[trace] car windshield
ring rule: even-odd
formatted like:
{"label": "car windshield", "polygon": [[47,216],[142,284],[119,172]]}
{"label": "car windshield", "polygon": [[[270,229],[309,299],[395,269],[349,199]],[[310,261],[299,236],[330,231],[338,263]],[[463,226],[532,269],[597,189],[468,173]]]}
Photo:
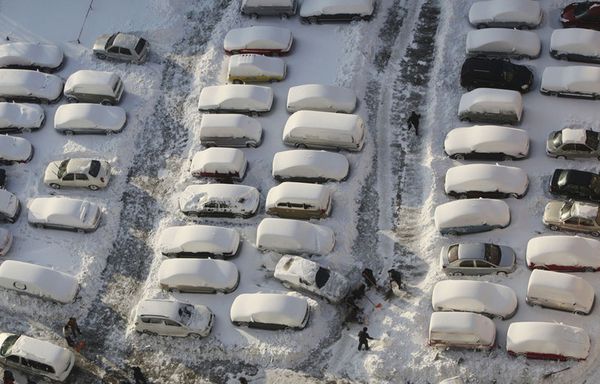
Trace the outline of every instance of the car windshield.
{"label": "car windshield", "polygon": [[189,305],[183,305],[180,307],[178,312],[180,317],[181,323],[186,324],[188,324],[191,318],[192,312],[192,306],[188,304]]}
{"label": "car windshield", "polygon": [[599,141],[598,132],[591,131],[587,131],[586,136],[586,145],[593,149],[597,149],[598,147]]}
{"label": "car windshield", "polygon": [[11,348],[15,343],[19,337],[18,335],[11,335],[6,338],[4,342],[0,348],[0,355],[4,356],[8,355]]}
{"label": "car windshield", "polygon": [[108,47],[112,46],[115,39],[117,35],[118,34],[112,34],[114,35],[110,36],[108,40],[107,39],[106,47]]}
{"label": "car windshield", "polygon": [[67,166],[69,162],[69,160],[65,160],[61,162],[58,168],[57,175],[60,178],[62,178],[66,172]]}
{"label": "car windshield", "polygon": [[141,38],[140,38],[138,42],[135,47],[135,52],[138,54],[140,54],[142,51],[146,43],[146,40]]}
{"label": "car windshield", "polygon": [[89,174],[94,177],[97,177],[99,173],[101,167],[101,163],[97,160],[92,160],[90,164]]}
{"label": "car windshield", "polygon": [[562,132],[559,131],[555,133],[552,139],[553,144],[557,147],[560,147],[558,146],[562,145]]}
{"label": "car windshield", "polygon": [[327,268],[320,267],[317,272],[315,278],[315,283],[318,288],[322,288],[326,284],[330,277],[330,272]]}
{"label": "car windshield", "polygon": [[454,262],[454,261],[458,260],[458,244],[456,244],[451,246],[450,246],[448,250],[448,259],[450,263]]}
{"label": "car windshield", "polygon": [[501,254],[501,250],[499,246],[492,244],[486,244],[485,247],[485,259],[489,262],[495,265],[499,265],[500,264]]}
{"label": "car windshield", "polygon": [[573,202],[568,201],[566,202],[565,202],[561,208],[560,213],[560,217],[562,221],[566,220],[571,217],[571,209],[573,205]]}

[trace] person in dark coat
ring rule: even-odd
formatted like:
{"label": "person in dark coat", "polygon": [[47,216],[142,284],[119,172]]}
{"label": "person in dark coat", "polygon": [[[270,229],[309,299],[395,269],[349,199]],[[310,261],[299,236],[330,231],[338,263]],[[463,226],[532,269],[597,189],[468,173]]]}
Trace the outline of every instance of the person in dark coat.
{"label": "person in dark coat", "polygon": [[358,350],[360,351],[362,346],[364,345],[365,346],[365,350],[370,350],[368,343],[368,340],[375,340],[368,334],[367,330],[368,331],[367,327],[363,327],[362,332],[361,330],[358,334],[359,340]]}
{"label": "person in dark coat", "polygon": [[416,113],[415,111],[412,111],[408,119],[407,118],[407,123],[409,128],[413,127],[415,131],[415,135],[418,136],[418,132],[420,119],[421,115]]}
{"label": "person in dark coat", "polygon": [[15,380],[14,376],[12,372],[8,370],[4,370],[3,377],[3,384],[15,384]]}
{"label": "person in dark coat", "polygon": [[402,286],[401,281],[402,277],[401,272],[398,271],[394,269],[390,269],[389,271],[388,269],[388,274],[390,282],[390,288],[392,288],[394,283],[397,284],[398,289],[401,289]]}
{"label": "person in dark coat", "polygon": [[68,323],[67,321],[67,325],[70,329],[72,333],[73,339],[76,339],[79,335],[83,334],[82,333],[77,323],[76,318],[72,317],[70,317]]}
{"label": "person in dark coat", "polygon": [[148,382],[144,375],[139,367],[136,366],[132,368],[133,372],[134,380],[135,380],[135,384],[148,384]]}
{"label": "person in dark coat", "polygon": [[72,332],[68,325],[65,325],[63,328],[63,336],[65,339],[69,347],[74,348],[75,346],[75,341],[73,335],[72,337]]}
{"label": "person in dark coat", "polygon": [[372,269],[366,268],[362,271],[362,275],[364,279],[366,286],[366,287],[370,288],[377,285]]}
{"label": "person in dark coat", "polygon": [[244,377],[240,377],[239,380],[240,384],[248,384],[248,380]]}

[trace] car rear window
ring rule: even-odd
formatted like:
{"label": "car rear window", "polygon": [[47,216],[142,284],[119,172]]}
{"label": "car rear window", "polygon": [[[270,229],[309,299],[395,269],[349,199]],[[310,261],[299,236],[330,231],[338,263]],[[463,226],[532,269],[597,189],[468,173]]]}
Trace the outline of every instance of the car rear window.
{"label": "car rear window", "polygon": [[136,53],[140,54],[142,51],[146,43],[146,40],[141,38],[140,38],[137,44],[136,45],[135,49]]}
{"label": "car rear window", "polygon": [[454,262],[454,261],[458,260],[458,245],[453,245],[449,247],[448,252],[448,259],[450,263]]}
{"label": "car rear window", "polygon": [[97,177],[99,173],[101,166],[100,162],[96,160],[92,160],[90,164],[89,174],[94,177]]}
{"label": "car rear window", "polygon": [[500,248],[496,245],[492,244],[486,244],[485,249],[485,256],[486,260],[495,265],[499,265],[501,257],[501,252]]}

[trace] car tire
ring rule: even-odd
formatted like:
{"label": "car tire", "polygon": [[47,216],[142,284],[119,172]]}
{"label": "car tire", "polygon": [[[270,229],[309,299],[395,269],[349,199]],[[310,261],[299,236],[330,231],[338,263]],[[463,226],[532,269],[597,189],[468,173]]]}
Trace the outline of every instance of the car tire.
{"label": "car tire", "polygon": [[83,234],[87,232],[83,229],[81,228],[76,228],[75,231],[79,234]]}
{"label": "car tire", "polygon": [[359,16],[353,16],[351,20],[353,22],[357,22],[362,20],[363,19]]}
{"label": "car tire", "polygon": [[308,18],[308,22],[311,24],[319,24],[319,22],[318,18],[313,16]]}
{"label": "car tire", "polygon": [[512,161],[515,159],[512,156],[508,155],[504,155],[502,158],[503,161]]}
{"label": "car tire", "polygon": [[516,193],[512,193],[510,196],[516,199],[521,199],[525,196],[524,195],[520,195]]}
{"label": "car tire", "polygon": [[158,333],[151,331],[147,330],[143,330],[145,331],[142,331],[142,333],[147,335],[154,336],[158,336]]}
{"label": "car tire", "polygon": [[452,276],[462,276],[465,275],[461,272],[454,272],[453,271]]}
{"label": "car tire", "polygon": [[106,55],[99,53],[97,53],[96,56],[98,59],[105,60],[107,58]]}
{"label": "car tire", "polygon": [[69,136],[70,136],[74,135],[74,131],[72,130],[66,130],[62,131],[63,134]]}
{"label": "car tire", "polygon": [[596,271],[595,268],[591,267],[586,267],[585,269],[584,267],[584,272],[594,272]]}
{"label": "car tire", "polygon": [[101,189],[96,185],[89,185],[88,188],[93,191],[98,191],[96,190]]}
{"label": "car tire", "polygon": [[296,146],[296,148],[301,149],[307,149],[307,148],[306,144],[302,143],[297,143]]}
{"label": "car tire", "polygon": [[70,103],[78,103],[79,101],[76,97],[70,96],[66,96],[66,100]]}
{"label": "car tire", "polygon": [[43,229],[45,228],[44,224],[40,223],[38,223],[34,225],[35,227],[39,229]]}
{"label": "car tire", "polygon": [[499,276],[506,277],[508,275],[507,272],[503,271],[498,271],[496,274]]}
{"label": "car tire", "polygon": [[452,156],[452,159],[457,160],[464,160],[465,158],[463,154],[456,154]]}
{"label": "car tire", "polygon": [[251,19],[256,20],[260,17],[259,16],[257,13],[253,13],[251,14],[250,15]]}
{"label": "car tire", "polygon": [[480,23],[476,25],[476,28],[479,29],[483,29],[488,28],[488,25],[484,23]]}
{"label": "car tire", "polygon": [[234,84],[243,84],[243,81],[242,81],[238,79],[233,79],[232,82]]}
{"label": "car tire", "polygon": [[103,99],[100,104],[107,106],[112,106],[113,104],[113,102],[107,99]]}
{"label": "car tire", "polygon": [[290,16],[286,13],[282,13],[280,16],[283,21],[284,19],[284,21],[288,19],[289,17]]}
{"label": "car tire", "polygon": [[549,225],[549,229],[553,231],[558,231],[559,229],[559,227],[555,225]]}
{"label": "car tire", "polygon": [[594,232],[591,232],[591,235],[594,237],[598,237],[600,236],[600,232],[596,231],[592,231]]}
{"label": "car tire", "polygon": [[247,142],[246,145],[247,148],[256,148],[256,144],[252,142]]}
{"label": "car tire", "polygon": [[49,186],[54,189],[59,189],[62,187],[59,184],[55,183],[50,183]]}

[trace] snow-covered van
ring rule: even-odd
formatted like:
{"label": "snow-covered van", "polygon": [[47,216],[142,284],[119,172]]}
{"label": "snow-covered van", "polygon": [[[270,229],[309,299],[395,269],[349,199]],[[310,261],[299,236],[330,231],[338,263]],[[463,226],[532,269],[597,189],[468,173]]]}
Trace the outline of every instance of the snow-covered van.
{"label": "snow-covered van", "polygon": [[314,218],[319,219],[328,217],[332,208],[332,195],[330,190],[323,185],[293,182],[285,182],[270,189],[267,196],[265,206],[267,214],[275,215],[286,218],[310,219]]}
{"label": "snow-covered van", "polygon": [[21,204],[19,200],[16,195],[4,189],[0,189],[0,221],[5,221],[10,223],[14,223],[17,219],[20,213],[21,209]]}
{"label": "snow-covered van", "polygon": [[293,43],[293,37],[292,33],[289,29],[270,26],[253,26],[244,28],[236,28],[229,31],[224,38],[224,49],[227,54],[234,54],[253,53],[267,55],[282,55],[289,52]]}
{"label": "snow-covered van", "polygon": [[100,103],[104,105],[111,105],[118,104],[122,97],[124,90],[124,84],[119,75],[113,72],[109,72],[90,70],[81,70],[72,74],[65,83],[64,93],[68,101],[77,103],[79,102]]}
{"label": "snow-covered van", "polygon": [[515,128],[491,125],[479,125],[477,126],[456,128],[450,131],[447,135],[444,142],[444,147],[445,153],[454,159],[460,160],[465,159],[498,160],[512,160],[521,159],[527,157],[529,152],[529,136],[527,132],[523,130]]}
{"label": "snow-covered van", "polygon": [[478,88],[466,93],[462,96],[459,104],[458,115],[460,120],[476,122],[485,122],[505,124],[515,124],[520,122],[523,112],[523,105],[522,96],[518,91],[500,89],[486,88]]}
{"label": "snow-covered van", "polygon": [[200,111],[214,112],[249,113],[256,114],[270,111],[273,103],[273,92],[271,88],[263,86],[240,84],[228,84],[226,85],[208,86],[203,88],[199,96],[198,107]]}
{"label": "snow-covered van", "polygon": [[580,28],[568,28],[564,29],[555,29],[551,35],[550,50],[550,55],[555,58],[578,62],[600,63],[600,31]]}
{"label": "snow-covered van", "polygon": [[527,266],[532,269],[538,268],[559,271],[571,271],[575,272],[588,271],[596,271],[600,270],[600,240],[577,236],[559,235],[553,236],[541,236],[530,239],[527,246],[526,255]]}
{"label": "snow-covered van", "polygon": [[247,161],[245,155],[241,150],[232,148],[209,148],[196,153],[192,160],[190,171],[194,177],[205,177],[229,181],[241,181],[245,176],[247,165]]}
{"label": "snow-covered van", "polygon": [[262,220],[257,229],[257,236],[256,245],[259,250],[293,254],[324,255],[328,254],[333,249],[335,242],[335,233],[328,227],[298,220],[275,218],[266,218]]}
{"label": "snow-covered van", "polygon": [[186,256],[199,258],[202,257],[209,257],[214,258],[219,257],[226,258],[236,255],[239,249],[240,241],[240,235],[236,230],[222,227],[205,225],[186,225],[184,226],[175,226],[164,229],[159,238],[159,249],[163,255],[179,257]]}
{"label": "snow-covered van", "polygon": [[141,301],[136,308],[135,313],[135,328],[138,332],[168,336],[184,337],[192,335],[204,337],[209,335],[214,323],[214,315],[208,307],[198,304],[195,305],[172,299],[165,300],[157,299],[146,299]]}
{"label": "snow-covered van", "polygon": [[515,322],[510,325],[507,332],[507,342],[506,347],[509,354],[515,356],[522,355],[532,359],[565,360],[569,359],[582,360],[586,359],[589,353],[590,347],[590,337],[584,329],[553,322]]}
{"label": "snow-covered van", "polygon": [[256,147],[260,145],[262,138],[262,127],[259,121],[253,118],[239,114],[224,114],[218,115],[208,114],[204,114],[198,128],[200,139],[200,144],[206,147],[216,146],[239,147]]}
{"label": "snow-covered van", "polygon": [[283,17],[288,17],[294,15],[297,10],[297,0],[242,0],[241,9],[242,14],[254,16],[264,16],[279,15]]}
{"label": "snow-covered van", "polygon": [[545,95],[596,99],[600,98],[600,68],[595,66],[583,65],[569,66],[564,67],[550,66],[545,68],[542,77],[540,92]]}
{"label": "snow-covered van", "polygon": [[274,330],[289,328],[296,329],[303,329],[307,325],[310,315],[310,306],[305,298],[283,294],[271,293],[252,293],[250,294],[241,294],[237,296],[231,305],[230,312],[230,317],[232,324],[239,326],[246,325],[255,328],[260,328]]}
{"label": "snow-covered van", "polygon": [[326,21],[345,21],[370,20],[375,10],[375,0],[303,0],[300,12],[301,22],[316,23]]}
{"label": "snow-covered van", "polygon": [[433,312],[430,319],[428,344],[435,347],[452,348],[463,348],[487,350],[492,348],[495,344],[496,336],[496,328],[494,323],[491,319],[479,314],[468,312]]}
{"label": "snow-covered van", "polygon": [[443,234],[452,234],[456,235],[489,231],[498,228],[504,228],[510,224],[510,211],[508,206],[503,200],[480,198],[478,199],[465,199],[453,201],[439,205],[435,210],[434,217],[436,228]]}
{"label": "snow-covered van", "polygon": [[445,193],[453,197],[466,198],[480,197],[499,198],[514,197],[519,199],[525,196],[527,192],[529,183],[527,173],[520,168],[500,165],[488,164],[466,164],[447,169],[445,180]]}
{"label": "snow-covered van", "polygon": [[552,308],[582,314],[588,314],[591,312],[595,297],[595,292],[593,287],[584,279],[570,274],[536,269],[531,273],[527,290],[526,302],[530,305],[539,305],[543,307]]}
{"label": "snow-covered van", "polygon": [[468,16],[470,24],[478,28],[496,27],[509,28],[525,28],[532,29],[537,27],[540,23],[542,19],[543,13],[539,2],[530,0],[490,0],[488,1],[480,1],[473,3],[469,11]]}
{"label": "snow-covered van", "polygon": [[254,187],[243,185],[221,184],[203,184],[201,185],[191,185],[185,188],[179,198],[179,206],[181,211],[186,215],[199,216],[230,216],[247,218],[255,214],[259,206],[260,196],[258,190]]}
{"label": "snow-covered van", "polygon": [[501,28],[489,28],[485,29],[469,31],[466,40],[466,51],[467,55],[478,55],[493,56],[510,57],[518,59],[525,58],[534,59],[540,55],[541,47],[540,39],[536,33],[528,31],[524,31]]}

